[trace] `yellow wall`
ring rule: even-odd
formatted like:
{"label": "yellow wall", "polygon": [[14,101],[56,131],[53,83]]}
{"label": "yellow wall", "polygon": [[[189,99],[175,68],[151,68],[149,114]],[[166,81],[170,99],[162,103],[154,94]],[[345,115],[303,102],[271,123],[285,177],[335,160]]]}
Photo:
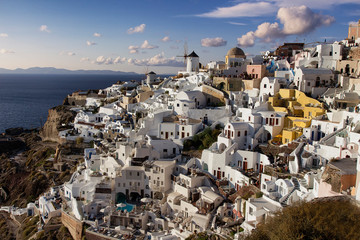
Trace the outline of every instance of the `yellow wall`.
{"label": "yellow wall", "polygon": [[323,108],[323,104],[316,100],[306,96],[303,92],[293,89],[280,89],[278,93],[274,96],[269,98],[269,109],[279,112],[285,112],[289,114],[285,119],[284,128],[282,134],[282,140],[283,144],[290,142],[302,135],[302,129],[310,126],[312,118],[325,114],[325,109]]}
{"label": "yellow wall", "polygon": [[296,139],[302,135],[302,130],[283,130],[282,139],[282,143],[285,144],[291,142]]}

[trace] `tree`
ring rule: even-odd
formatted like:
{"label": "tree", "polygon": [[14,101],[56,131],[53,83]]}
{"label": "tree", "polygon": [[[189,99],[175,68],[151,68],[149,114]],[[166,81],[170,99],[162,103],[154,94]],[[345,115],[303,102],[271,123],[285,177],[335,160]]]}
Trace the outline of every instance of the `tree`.
{"label": "tree", "polygon": [[304,202],[285,208],[280,212],[276,213],[274,217],[267,219],[264,224],[259,224],[252,234],[246,237],[247,240],[261,240],[288,239],[314,239],[318,240],[333,239],[360,239],[360,209],[346,197],[335,197],[315,200],[311,202]]}

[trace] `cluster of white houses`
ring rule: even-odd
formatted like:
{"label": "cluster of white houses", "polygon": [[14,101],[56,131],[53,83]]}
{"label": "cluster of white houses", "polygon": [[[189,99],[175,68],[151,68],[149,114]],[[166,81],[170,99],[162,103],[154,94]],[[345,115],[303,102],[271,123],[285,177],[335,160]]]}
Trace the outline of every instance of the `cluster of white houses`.
{"label": "cluster of white houses", "polygon": [[[240,48],[231,48],[224,61],[212,62],[205,68],[199,68],[199,56],[194,52],[187,56],[187,69],[177,76],[160,79],[152,71],[142,83],[132,82],[113,85],[100,91],[98,97],[91,96],[82,107],[73,108],[77,111],[73,129],[59,133],[64,142],[82,137],[86,142],[95,141],[94,148],[85,149],[84,162],[79,165],[69,181],[62,186],[67,205],[66,212],[81,221],[93,224],[92,231],[98,233],[103,225],[122,232],[136,229],[157,239],[184,239],[193,233],[212,229],[215,234],[227,234],[226,222],[230,220],[239,223],[245,231],[251,231],[270,215],[284,207],[301,200],[310,201],[315,198],[344,195],[360,200],[360,154],[359,75],[360,49],[347,40],[340,42],[322,44],[305,50],[303,44],[287,44],[259,58],[248,59]],[[184,142],[209,127],[214,129],[221,125],[221,132],[213,143],[197,157],[183,154]],[[262,192],[245,199],[240,193],[242,188],[252,186]],[[42,198],[41,203],[46,206],[46,198]],[[42,214],[47,211],[48,216],[52,210],[42,210]]]}

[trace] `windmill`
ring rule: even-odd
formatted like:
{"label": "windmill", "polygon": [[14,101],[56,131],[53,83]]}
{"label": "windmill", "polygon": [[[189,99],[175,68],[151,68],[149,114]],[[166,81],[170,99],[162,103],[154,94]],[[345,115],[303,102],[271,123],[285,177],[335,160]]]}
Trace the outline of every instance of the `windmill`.
{"label": "windmill", "polygon": [[175,56],[178,57],[184,58],[184,67],[186,67],[186,62],[188,55],[188,47],[187,42],[185,39],[184,48],[184,55],[182,56]]}
{"label": "windmill", "polygon": [[144,72],[145,78],[146,78],[149,72],[149,68],[147,64],[145,67],[144,65]]}

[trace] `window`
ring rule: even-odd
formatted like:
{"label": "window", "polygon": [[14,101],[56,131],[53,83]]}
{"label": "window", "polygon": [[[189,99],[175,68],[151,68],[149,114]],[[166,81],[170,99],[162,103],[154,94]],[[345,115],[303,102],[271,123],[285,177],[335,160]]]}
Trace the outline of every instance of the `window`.
{"label": "window", "polygon": [[129,182],[129,185],[132,186],[132,182]]}
{"label": "window", "polygon": [[163,149],[163,152],[166,153],[167,153],[167,149]]}
{"label": "window", "polygon": [[129,175],[132,176],[132,172],[129,172]]}
{"label": "window", "polygon": [[252,214],[253,212],[253,208],[249,207],[249,214]]}
{"label": "window", "polygon": [[184,127],[182,127],[182,130],[184,130]]}
{"label": "window", "polygon": [[163,171],[165,170],[161,169],[161,173],[165,172]]}
{"label": "window", "polygon": [[268,87],[266,86],[268,85],[264,84],[264,88]]}
{"label": "window", "polygon": [[164,134],[162,130],[161,133],[162,136]]}
{"label": "window", "polygon": [[248,120],[249,119],[248,121],[251,121],[251,117],[249,116]]}
{"label": "window", "polygon": [[177,104],[177,107],[181,106],[179,105],[181,104]]}
{"label": "window", "polygon": [[123,187],[127,186],[125,185],[127,184],[123,183]]}
{"label": "window", "polygon": [[187,133],[187,137],[189,137],[189,133]]}
{"label": "window", "polygon": [[140,174],[140,172],[137,172],[137,176],[141,175]]}
{"label": "window", "polygon": [[173,132],[172,131],[170,135],[173,136]]}
{"label": "window", "polygon": [[310,86],[310,82],[307,82],[307,86]]}
{"label": "window", "polygon": [[138,186],[140,186],[140,182],[138,182]]}
{"label": "window", "polygon": [[279,120],[280,119],[276,118],[276,125],[279,125]]}
{"label": "window", "polygon": [[245,129],[244,135],[247,136],[247,131]]}
{"label": "window", "polygon": [[242,132],[238,131],[238,137],[240,137],[241,133]]}

